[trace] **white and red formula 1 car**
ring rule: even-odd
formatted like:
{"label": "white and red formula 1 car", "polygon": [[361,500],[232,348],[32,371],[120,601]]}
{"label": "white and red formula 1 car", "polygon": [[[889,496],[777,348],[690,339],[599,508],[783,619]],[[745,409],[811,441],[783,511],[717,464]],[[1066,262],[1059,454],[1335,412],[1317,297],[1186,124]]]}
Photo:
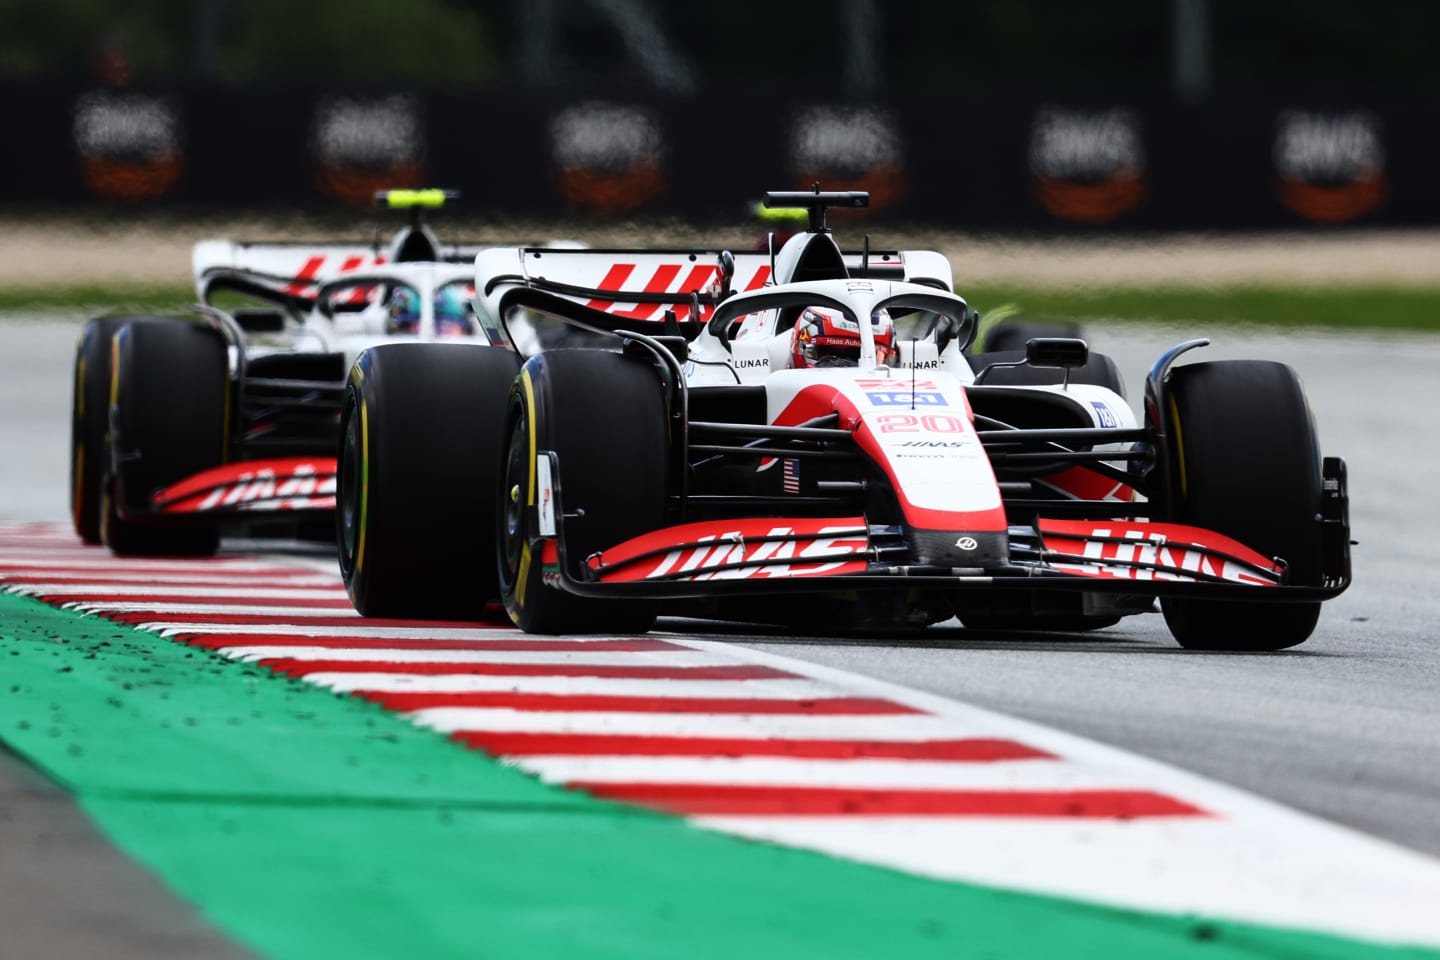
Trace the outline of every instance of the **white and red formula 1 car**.
{"label": "white and red formula 1 car", "polygon": [[441,246],[422,215],[453,193],[426,191],[384,191],[376,202],[410,211],[411,221],[388,244],[199,242],[193,252],[197,317],[103,316],[85,324],[76,354],[70,498],[75,530],[87,542],[105,542],[120,554],[203,554],[215,551],[222,527],[329,537],[333,523],[337,430],[346,373],[361,349],[388,341],[489,342],[472,313],[473,260],[478,247]]}
{"label": "white and red formula 1 car", "polygon": [[967,354],[977,316],[950,288],[950,267],[937,253],[843,253],[824,224],[827,206],[864,204],[863,193],[771,193],[768,202],[809,208],[810,226],[772,254],[491,249],[476,257],[477,314],[511,341],[514,349],[458,352],[427,344],[384,345],[360,355],[345,395],[338,498],[341,566],[356,609],[369,616],[478,617],[497,598],[520,627],[533,632],[644,631],[659,613],[800,625],[817,630],[929,625],[956,616],[969,628],[1087,630],[1160,606],[1177,641],[1192,648],[1275,649],[1302,643],[1314,630],[1320,605],[1350,583],[1344,461],[1321,457],[1308,403],[1291,368],[1262,360],[1174,364],[1203,339],[1180,344],[1159,358],[1146,378],[1143,418],[1133,414],[1114,363],[1075,339],[1031,339],[1022,352]]}

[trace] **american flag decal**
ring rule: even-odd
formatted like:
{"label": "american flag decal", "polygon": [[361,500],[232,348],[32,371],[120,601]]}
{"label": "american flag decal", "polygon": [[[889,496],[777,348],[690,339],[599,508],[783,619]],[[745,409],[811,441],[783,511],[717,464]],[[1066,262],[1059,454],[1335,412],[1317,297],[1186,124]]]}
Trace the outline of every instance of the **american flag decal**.
{"label": "american flag decal", "polygon": [[800,492],[798,460],[794,459],[784,459],[783,464],[783,490],[787,493],[796,494]]}

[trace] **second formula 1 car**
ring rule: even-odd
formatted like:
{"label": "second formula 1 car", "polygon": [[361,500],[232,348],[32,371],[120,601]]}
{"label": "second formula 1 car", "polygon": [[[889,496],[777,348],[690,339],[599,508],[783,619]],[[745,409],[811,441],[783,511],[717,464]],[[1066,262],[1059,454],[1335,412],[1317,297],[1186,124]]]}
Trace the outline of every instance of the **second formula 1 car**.
{"label": "second formula 1 car", "polygon": [[445,191],[386,191],[376,198],[385,206],[410,210],[411,222],[386,246],[377,244],[200,242],[193,255],[197,307],[195,317],[104,316],[87,322],[79,340],[75,364],[70,501],[75,530],[85,542],[104,542],[119,554],[203,554],[215,551],[222,528],[328,537],[334,505],[335,459],[340,404],[349,367],[363,348],[385,342],[421,340],[451,344],[489,344],[472,311],[474,247],[444,246],[423,219],[426,210],[444,203]]}

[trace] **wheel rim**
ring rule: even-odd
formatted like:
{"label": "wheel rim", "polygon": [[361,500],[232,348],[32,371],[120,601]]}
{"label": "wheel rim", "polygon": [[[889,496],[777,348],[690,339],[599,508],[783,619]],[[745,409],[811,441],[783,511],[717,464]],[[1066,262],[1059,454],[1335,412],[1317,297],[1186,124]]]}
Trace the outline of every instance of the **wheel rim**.
{"label": "wheel rim", "polygon": [[525,494],[528,488],[529,469],[528,428],[523,411],[515,420],[511,433],[501,495],[503,504],[501,538],[503,554],[501,568],[507,590],[514,590],[526,539],[525,520]]}
{"label": "wheel rim", "polygon": [[362,454],[359,421],[352,404],[347,407],[347,420],[341,456],[337,511],[343,572],[348,577],[354,570],[361,528]]}

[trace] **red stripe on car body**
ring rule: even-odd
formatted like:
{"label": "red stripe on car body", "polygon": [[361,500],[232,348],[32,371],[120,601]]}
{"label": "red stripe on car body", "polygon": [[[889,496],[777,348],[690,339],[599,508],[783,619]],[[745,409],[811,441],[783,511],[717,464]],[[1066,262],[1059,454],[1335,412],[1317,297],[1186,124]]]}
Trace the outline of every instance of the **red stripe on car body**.
{"label": "red stripe on car body", "polygon": [[[680,266],[676,264],[660,264],[641,292],[648,294],[665,292],[680,270]],[[616,317],[640,320],[647,320],[662,309],[663,305],[642,303],[629,310],[614,312]]]}
{"label": "red stripe on car body", "polygon": [[309,257],[295,276],[294,281],[290,283],[284,288],[285,292],[291,295],[299,295],[304,293],[308,284],[302,281],[310,281],[316,276],[327,258],[322,255]]}
{"label": "red stripe on car body", "polygon": [[[632,263],[619,263],[611,266],[598,285],[598,289],[605,291],[618,291],[633,272],[636,265]],[[599,310],[605,310],[614,305],[614,300],[594,299],[586,303],[589,308]]]}

